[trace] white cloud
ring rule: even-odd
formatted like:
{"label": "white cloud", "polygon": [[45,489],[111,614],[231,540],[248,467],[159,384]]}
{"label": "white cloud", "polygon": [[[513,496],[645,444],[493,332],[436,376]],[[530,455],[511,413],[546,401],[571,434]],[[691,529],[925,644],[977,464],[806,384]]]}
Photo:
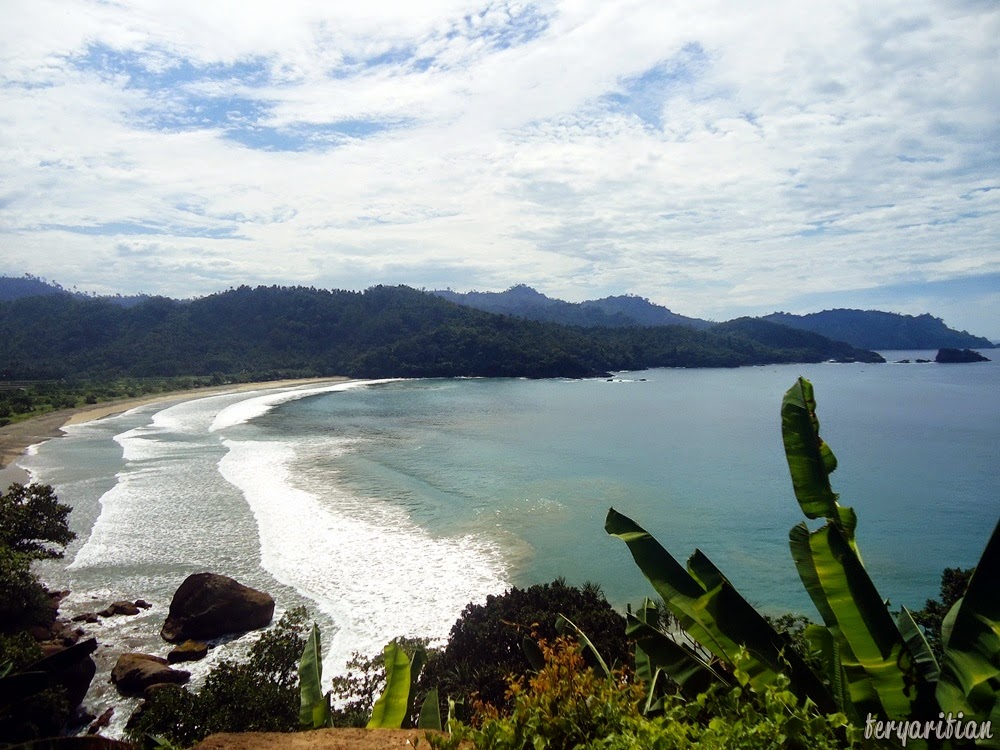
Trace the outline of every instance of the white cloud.
{"label": "white cloud", "polygon": [[[379,282],[495,289],[523,281],[572,300],[633,290],[686,314],[728,317],[804,295],[997,273],[1000,181],[1000,96],[995,87],[1000,11],[994,4],[886,2],[877,5],[708,2],[699,4],[564,2],[327,3],[12,1],[0,34],[0,247],[0,273],[33,272],[87,289],[200,295],[236,283],[295,283],[356,287]],[[980,297],[968,299],[966,327],[1000,326]]]}

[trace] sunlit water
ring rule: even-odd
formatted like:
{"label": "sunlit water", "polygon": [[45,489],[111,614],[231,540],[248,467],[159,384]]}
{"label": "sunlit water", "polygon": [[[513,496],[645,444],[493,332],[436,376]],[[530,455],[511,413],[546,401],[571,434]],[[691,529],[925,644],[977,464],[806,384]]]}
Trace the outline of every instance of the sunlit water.
{"label": "sunlit water", "polygon": [[[681,561],[700,547],[750,600],[767,611],[812,611],[788,553],[787,531],[803,518],[794,500],[782,451],[778,413],[782,395],[801,373],[816,385],[822,432],[841,461],[833,486],[859,514],[858,542],[876,585],[894,604],[919,608],[936,590],[942,567],[974,565],[1000,513],[998,455],[1000,362],[971,365],[798,365],[719,370],[658,370],[620,375],[612,381],[432,380],[355,383],[227,395],[140,408],[121,416],[68,428],[68,436],[36,447],[22,462],[37,481],[54,484],[61,500],[72,505],[71,524],[78,536],[62,561],[39,568],[47,583],[73,592],[62,608],[69,614],[101,608],[111,600],[145,598],[155,606],[138,617],[108,619],[87,628],[102,642],[100,681],[123,649],[166,653],[158,634],[172,593],[187,574],[210,569],[272,593],[280,612],[304,603],[323,629],[327,676],[341,668],[351,651],[373,652],[397,634],[443,638],[465,604],[506,589],[563,576],[572,583],[599,582],[616,607],[652,593],[621,543],[602,531],[609,505],[646,526]],[[197,677],[248,642],[242,637],[191,668]],[[115,698],[102,683],[87,702],[98,711]],[[914,358],[927,353],[888,353],[889,359]],[[121,708],[114,724],[119,731],[130,710]]]}

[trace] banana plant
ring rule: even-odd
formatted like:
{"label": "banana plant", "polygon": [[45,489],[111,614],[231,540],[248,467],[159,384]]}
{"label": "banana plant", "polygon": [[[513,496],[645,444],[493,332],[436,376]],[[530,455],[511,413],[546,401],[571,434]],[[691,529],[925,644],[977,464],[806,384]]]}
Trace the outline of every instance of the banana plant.
{"label": "banana plant", "polygon": [[329,692],[324,694],[322,690],[322,651],[320,643],[320,631],[314,622],[301,657],[298,670],[300,686],[300,706],[299,723],[303,729],[318,729],[333,726]]}
{"label": "banana plant", "polygon": [[[630,617],[630,628],[637,637],[637,667],[655,687],[660,669],[684,689],[698,690],[702,681],[724,679],[743,648],[749,653],[748,673],[752,683],[769,683],[780,671],[788,674],[791,689],[826,713],[840,710],[860,726],[868,716],[895,721],[934,721],[947,713],[1000,727],[1000,573],[1000,522],[995,529],[965,595],[950,611],[943,626],[944,659],[939,666],[919,629],[905,608],[895,622],[864,568],[855,537],[858,517],[852,508],[841,506],[828,478],[838,465],[832,450],[820,436],[813,386],[801,377],[784,396],[781,411],[783,441],[795,496],[806,519],[825,519],[823,527],[812,531],[804,522],[791,529],[788,539],[796,568],[824,623],[808,627],[805,635],[823,664],[823,675],[817,675],[794,654],[701,552],[696,550],[684,568],[633,520],[609,509],[605,529],[625,542],[637,564],[683,627],[715,660],[698,664],[692,661],[693,650],[672,649],[653,654],[653,644],[663,642],[644,616]],[[1000,734],[981,740],[977,746],[1000,748]],[[646,707],[655,708],[655,694],[649,693]]]}
{"label": "banana plant", "polygon": [[[640,569],[686,631],[723,666],[731,672],[739,658],[747,651],[749,655],[741,665],[755,688],[762,688],[775,680],[778,674],[788,673],[794,690],[803,698],[808,698],[827,714],[838,710],[834,699],[823,683],[798,654],[787,648],[784,640],[773,628],[736,590],[704,554],[696,550],[684,568],[644,528],[611,508],[604,527],[608,533],[624,541]],[[686,680],[675,665],[673,677],[675,681]],[[660,669],[668,670],[670,658],[657,662]],[[719,668],[704,664],[709,673],[717,673]],[[692,667],[690,660],[684,659],[685,669]]]}
{"label": "banana plant", "polygon": [[[415,650],[412,658],[408,656],[403,648],[394,640],[383,649],[386,674],[386,685],[381,695],[375,702],[367,728],[408,728],[415,706],[419,674],[426,661],[426,650],[420,646]],[[418,716],[418,728],[441,730],[441,721],[437,690],[431,690],[425,698]]]}

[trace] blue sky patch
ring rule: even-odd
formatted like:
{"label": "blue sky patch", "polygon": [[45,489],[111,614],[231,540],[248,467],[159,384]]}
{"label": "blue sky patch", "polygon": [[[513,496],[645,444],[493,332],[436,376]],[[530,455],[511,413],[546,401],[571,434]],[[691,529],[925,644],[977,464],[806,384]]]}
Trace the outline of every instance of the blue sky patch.
{"label": "blue sky patch", "polygon": [[61,231],[76,234],[98,236],[115,236],[119,235],[148,236],[192,237],[218,239],[232,238],[237,236],[235,228],[225,227],[203,228],[181,227],[167,227],[127,222],[112,222],[90,225],[71,225],[51,224],[39,225],[38,229],[44,231]]}
{"label": "blue sky patch", "polygon": [[604,96],[603,100],[612,111],[626,112],[636,116],[648,126],[659,130],[663,128],[662,108],[675,91],[695,83],[708,64],[708,57],[703,47],[697,43],[689,43],[676,55],[655,65],[637,76],[624,79],[621,83],[622,88],[620,92]]}
{"label": "blue sky patch", "polygon": [[177,58],[170,50],[123,51],[104,45],[90,45],[85,53],[69,60],[80,71],[91,71],[110,76],[126,76],[129,80],[126,88],[162,89],[209,81],[237,81],[249,86],[263,85],[271,81],[270,66],[266,59],[258,58],[229,65],[222,64],[192,65],[187,59]]}

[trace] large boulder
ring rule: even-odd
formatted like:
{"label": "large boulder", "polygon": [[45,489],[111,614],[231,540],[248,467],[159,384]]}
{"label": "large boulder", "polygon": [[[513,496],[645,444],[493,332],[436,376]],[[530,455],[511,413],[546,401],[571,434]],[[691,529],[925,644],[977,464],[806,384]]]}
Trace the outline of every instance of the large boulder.
{"label": "large boulder", "polygon": [[161,630],[161,636],[170,643],[188,640],[208,640],[229,634],[262,628],[270,624],[274,609],[274,599],[268,594],[243,585],[226,576],[210,573],[198,573],[188,577],[176,591],[170,605],[167,619]]}
{"label": "large boulder", "polygon": [[967,349],[943,348],[938,351],[935,360],[938,363],[959,363],[990,362],[988,358],[973,350]]}
{"label": "large boulder", "polygon": [[123,695],[140,696],[152,685],[165,683],[176,684],[185,684],[190,677],[190,672],[172,669],[167,664],[167,660],[160,657],[139,653],[126,653],[119,657],[111,673],[111,681]]}
{"label": "large boulder", "polygon": [[[64,645],[56,643],[41,644],[42,656],[51,667],[47,669],[57,683],[65,689],[67,701],[71,711],[75,711],[82,703],[88,691],[97,669],[96,664],[91,655],[97,647],[96,639],[89,640],[70,649]],[[42,662],[37,662],[25,671],[31,671],[36,665],[41,667]]]}

